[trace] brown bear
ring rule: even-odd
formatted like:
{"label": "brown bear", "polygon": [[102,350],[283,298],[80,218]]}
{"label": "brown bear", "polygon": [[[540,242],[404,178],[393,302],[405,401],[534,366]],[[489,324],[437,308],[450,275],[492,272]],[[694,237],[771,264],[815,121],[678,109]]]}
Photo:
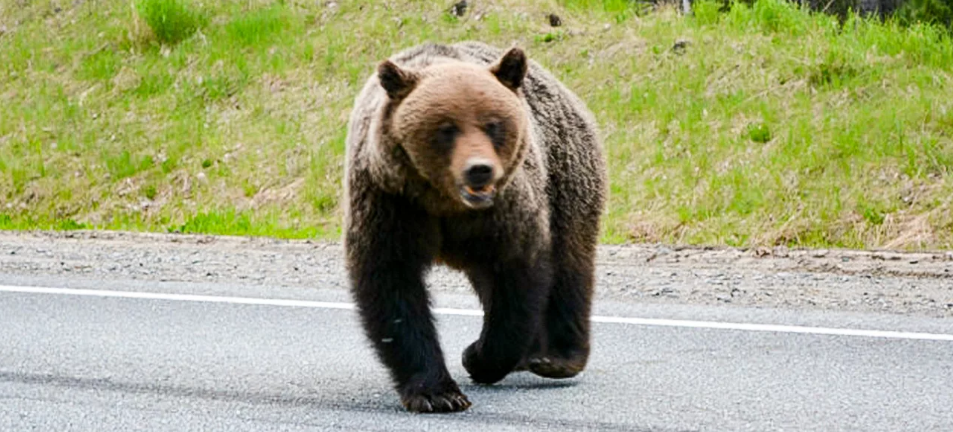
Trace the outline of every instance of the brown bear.
{"label": "brown bear", "polygon": [[414,412],[464,411],[472,404],[449,375],[437,337],[425,282],[426,271],[439,262],[464,273],[473,286],[485,311],[481,336],[463,352],[463,365],[475,383],[495,383],[514,370],[528,370],[543,377],[565,378],[577,375],[586,365],[590,350],[590,314],[594,275],[594,258],[606,193],[607,177],[603,152],[593,116],[577,96],[517,47],[504,51],[475,41],[447,45],[430,43],[407,49],[380,63],[356,99],[348,126],[345,180],[345,251],[349,280],[364,330],[391,376],[405,408]]}

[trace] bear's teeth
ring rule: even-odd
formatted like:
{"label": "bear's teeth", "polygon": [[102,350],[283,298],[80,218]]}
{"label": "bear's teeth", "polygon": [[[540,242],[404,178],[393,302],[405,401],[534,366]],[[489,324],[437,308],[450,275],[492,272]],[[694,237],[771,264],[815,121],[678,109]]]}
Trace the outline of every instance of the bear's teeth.
{"label": "bear's teeth", "polygon": [[474,189],[468,186],[463,186],[466,191],[466,192],[472,195],[482,194],[491,192],[495,189],[492,185],[488,185],[478,189]]}

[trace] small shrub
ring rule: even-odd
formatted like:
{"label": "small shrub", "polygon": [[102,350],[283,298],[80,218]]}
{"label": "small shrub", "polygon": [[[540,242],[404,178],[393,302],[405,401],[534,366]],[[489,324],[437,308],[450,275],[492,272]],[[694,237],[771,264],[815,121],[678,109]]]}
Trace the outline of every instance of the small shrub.
{"label": "small shrub", "polygon": [[139,172],[149,169],[154,165],[153,159],[147,155],[137,159],[127,150],[122,150],[118,155],[108,154],[104,155],[106,166],[115,179],[120,179],[134,175]]}
{"label": "small shrub", "polygon": [[203,212],[196,215],[187,220],[184,224],[176,227],[171,227],[170,231],[176,233],[208,233],[212,234],[221,233],[230,233],[247,234],[253,231],[254,225],[251,219],[247,213],[239,213],[232,209],[222,211],[215,211]]}
{"label": "small shrub", "polygon": [[538,42],[548,43],[558,39],[559,37],[560,36],[556,33],[548,32],[547,33],[540,35],[536,35],[534,39],[537,43]]}
{"label": "small shrub", "polygon": [[907,0],[897,11],[895,15],[901,23],[908,25],[919,23],[925,23],[943,26],[949,29],[953,29],[953,0]]}
{"label": "small shrub", "polygon": [[165,159],[161,164],[162,173],[167,174],[171,172],[178,167],[178,161],[173,158]]}
{"label": "small shrub", "polygon": [[766,124],[760,123],[748,125],[748,135],[751,140],[758,143],[766,143],[771,140],[771,134],[770,130]]}
{"label": "small shrub", "polygon": [[816,87],[825,86],[835,88],[839,87],[852,78],[858,75],[858,71],[854,67],[838,62],[823,63],[812,68],[808,74],[808,81],[811,85]]}
{"label": "small shrub", "polygon": [[193,11],[185,1],[179,0],[138,0],[136,7],[138,14],[148,25],[159,42],[163,44],[175,44],[191,36],[199,27],[199,15]]}
{"label": "small shrub", "polygon": [[149,200],[154,200],[157,195],[157,189],[155,185],[149,185],[144,188],[143,189],[143,195]]}
{"label": "small shrub", "polygon": [[288,9],[281,4],[277,4],[270,7],[251,11],[235,17],[225,25],[226,34],[240,45],[251,46],[269,43],[288,29],[292,24],[293,16]]}
{"label": "small shrub", "polygon": [[636,1],[628,0],[562,0],[557,2],[570,9],[583,10],[601,10],[605,12],[623,12],[635,6]]}
{"label": "small shrub", "polygon": [[883,212],[875,208],[871,207],[865,207],[863,210],[863,216],[865,220],[869,223],[873,225],[881,225],[885,220],[885,216]]}
{"label": "small shrub", "polygon": [[78,222],[70,218],[68,218],[58,222],[55,227],[56,229],[65,231],[72,230],[80,230],[88,228],[86,224]]}
{"label": "small shrub", "polygon": [[723,6],[723,4],[713,0],[702,0],[692,5],[694,18],[700,25],[713,25],[718,23]]}

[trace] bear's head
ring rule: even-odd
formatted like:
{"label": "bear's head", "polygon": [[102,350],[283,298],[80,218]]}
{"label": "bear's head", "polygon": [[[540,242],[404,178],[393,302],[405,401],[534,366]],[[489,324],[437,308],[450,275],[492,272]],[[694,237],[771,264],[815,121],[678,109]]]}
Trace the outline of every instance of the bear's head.
{"label": "bear's head", "polygon": [[461,61],[438,62],[419,69],[401,68],[389,60],[381,63],[377,72],[380,83],[389,98],[385,122],[388,135],[392,145],[400,146],[407,155],[417,174],[443,195],[458,201],[462,208],[477,209],[488,208],[522,162],[528,145],[529,121],[520,90],[529,67],[523,50],[512,48],[490,65],[482,66]]}

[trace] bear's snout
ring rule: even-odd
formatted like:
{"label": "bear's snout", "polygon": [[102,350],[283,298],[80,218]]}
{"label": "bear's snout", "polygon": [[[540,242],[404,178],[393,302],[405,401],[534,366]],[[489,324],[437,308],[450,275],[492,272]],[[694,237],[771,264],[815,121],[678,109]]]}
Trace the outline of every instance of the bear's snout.
{"label": "bear's snout", "polygon": [[467,162],[462,174],[462,186],[460,191],[461,197],[466,205],[475,209],[487,208],[492,205],[492,201],[496,194],[495,182],[497,181],[499,176],[498,169],[492,162],[483,158],[471,158]]}
{"label": "bear's snout", "polygon": [[477,190],[481,189],[488,185],[493,179],[493,168],[491,164],[478,162],[472,164],[465,170],[464,177],[466,184],[471,188]]}

